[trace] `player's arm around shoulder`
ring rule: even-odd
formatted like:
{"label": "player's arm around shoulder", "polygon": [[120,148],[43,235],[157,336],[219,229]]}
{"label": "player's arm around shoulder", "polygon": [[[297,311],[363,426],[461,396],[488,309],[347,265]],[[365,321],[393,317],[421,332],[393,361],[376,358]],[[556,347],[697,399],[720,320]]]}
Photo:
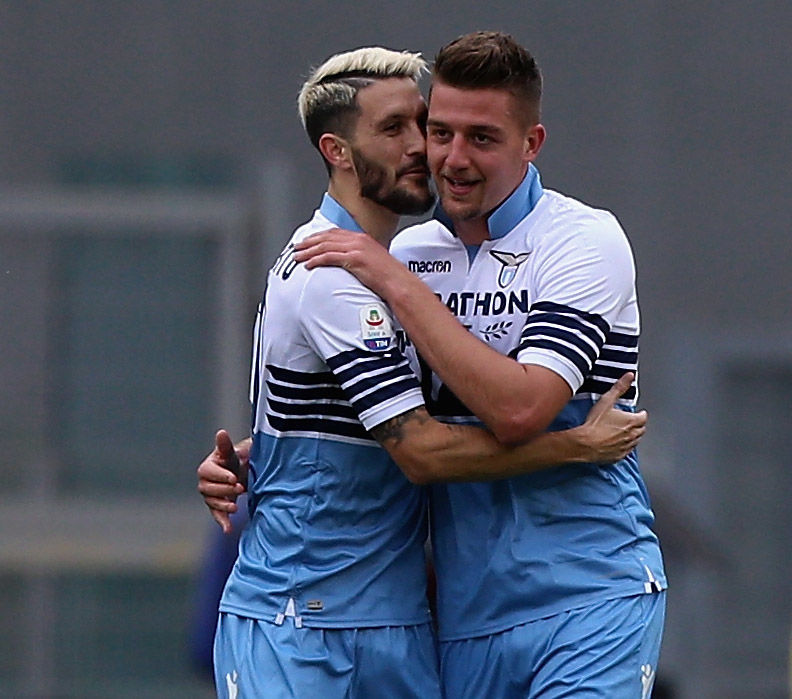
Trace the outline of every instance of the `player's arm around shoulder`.
{"label": "player's arm around shoulder", "polygon": [[511,477],[541,470],[564,463],[612,463],[621,459],[634,448],[645,432],[647,421],[646,412],[630,413],[613,408],[616,401],[630,386],[634,375],[626,374],[593,407],[583,425],[564,431],[543,433],[524,445],[512,446],[501,443],[487,430],[476,426],[441,423],[430,416],[424,407],[415,408],[378,425],[370,431],[401,468],[409,480],[417,484],[452,481],[480,481]]}
{"label": "player's arm around shoulder", "polygon": [[327,269],[338,268],[354,275],[358,281],[380,296],[383,290],[381,283],[384,278],[405,273],[402,263],[392,256],[385,246],[370,236],[337,228],[316,233],[298,242],[295,249],[295,260],[304,263],[307,270]]}

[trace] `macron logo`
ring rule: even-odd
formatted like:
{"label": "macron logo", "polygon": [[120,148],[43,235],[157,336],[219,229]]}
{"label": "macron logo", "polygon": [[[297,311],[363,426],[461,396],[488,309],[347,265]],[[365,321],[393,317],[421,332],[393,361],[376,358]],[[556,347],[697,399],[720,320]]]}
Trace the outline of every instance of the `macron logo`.
{"label": "macron logo", "polygon": [[410,271],[417,274],[436,273],[441,273],[446,274],[452,272],[452,266],[450,260],[408,260],[408,267]]}
{"label": "macron logo", "polygon": [[236,670],[231,673],[227,673],[225,677],[227,686],[228,695],[229,699],[237,699],[238,693],[238,685],[237,687],[238,674]]}
{"label": "macron logo", "polygon": [[650,695],[655,679],[655,672],[650,664],[641,665],[641,671],[642,693],[641,695],[642,699],[647,699]]}

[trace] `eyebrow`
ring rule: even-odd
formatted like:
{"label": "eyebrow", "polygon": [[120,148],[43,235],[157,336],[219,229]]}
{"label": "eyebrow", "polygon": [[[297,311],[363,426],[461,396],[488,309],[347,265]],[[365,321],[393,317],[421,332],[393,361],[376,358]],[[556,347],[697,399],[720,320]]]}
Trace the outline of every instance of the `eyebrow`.
{"label": "eyebrow", "polygon": [[399,121],[403,121],[411,118],[406,113],[402,112],[393,112],[387,114],[374,122],[375,126],[380,127],[390,122],[395,120]]}
{"label": "eyebrow", "polygon": [[375,126],[380,127],[394,120],[405,121],[409,121],[416,117],[419,121],[427,114],[426,110],[424,110],[415,116],[412,112],[399,111],[395,111],[387,114],[380,119],[374,122]]}
{"label": "eyebrow", "polygon": [[[497,126],[489,124],[467,124],[464,128],[465,131],[470,131],[483,132],[493,134],[503,134],[503,129]],[[448,128],[449,124],[446,122],[438,119],[427,118],[427,126],[439,126]]]}

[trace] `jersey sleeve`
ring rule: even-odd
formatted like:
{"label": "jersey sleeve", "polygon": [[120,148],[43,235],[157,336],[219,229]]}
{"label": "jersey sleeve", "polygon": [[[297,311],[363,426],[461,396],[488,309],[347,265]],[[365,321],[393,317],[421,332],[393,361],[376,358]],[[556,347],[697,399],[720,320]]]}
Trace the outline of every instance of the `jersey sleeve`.
{"label": "jersey sleeve", "polygon": [[626,306],[635,300],[635,274],[633,258],[627,239],[615,218],[606,211],[597,216],[590,216],[588,220],[576,223],[566,236],[549,236],[539,243],[541,258],[536,270],[533,301],[517,347],[512,354],[520,363],[544,366],[563,377],[574,393],[579,389],[600,356],[612,329],[619,321]]}
{"label": "jersey sleeve", "polygon": [[345,397],[352,405],[364,427],[368,430],[400,414],[424,404],[419,383],[402,352],[398,348],[393,330],[393,320],[390,310],[382,300],[345,270],[326,267],[311,271],[300,298],[299,319],[308,344],[326,363],[340,385]]}

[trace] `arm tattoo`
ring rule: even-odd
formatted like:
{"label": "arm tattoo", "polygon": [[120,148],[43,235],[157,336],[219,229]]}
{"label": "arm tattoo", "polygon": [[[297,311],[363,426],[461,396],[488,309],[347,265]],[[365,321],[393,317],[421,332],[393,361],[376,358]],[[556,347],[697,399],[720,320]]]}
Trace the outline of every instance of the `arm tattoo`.
{"label": "arm tattoo", "polygon": [[399,415],[376,426],[370,430],[371,434],[380,444],[384,444],[387,440],[394,440],[397,444],[405,437],[405,427],[411,422],[419,426],[424,424],[432,419],[428,414],[424,407],[419,407]]}

